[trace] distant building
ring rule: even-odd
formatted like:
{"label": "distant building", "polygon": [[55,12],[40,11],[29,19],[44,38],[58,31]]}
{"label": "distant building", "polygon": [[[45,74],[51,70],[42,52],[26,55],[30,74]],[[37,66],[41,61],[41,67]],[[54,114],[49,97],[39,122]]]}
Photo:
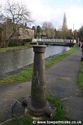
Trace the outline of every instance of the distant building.
{"label": "distant building", "polygon": [[0,46],[3,42],[4,44],[4,41],[6,41],[10,39],[13,40],[20,40],[18,41],[23,40],[30,40],[34,38],[34,30],[33,30],[30,28],[22,25],[14,24],[11,19],[7,19],[4,23],[0,24]]}
{"label": "distant building", "polygon": [[68,29],[67,24],[67,20],[65,12],[64,15],[63,20],[62,31],[67,31]]}
{"label": "distant building", "polygon": [[24,27],[19,27],[18,32],[19,34],[18,39],[33,39],[34,37],[34,30],[30,29],[32,28],[26,27],[28,28]]}
{"label": "distant building", "polygon": [[64,15],[63,19],[62,32],[62,38],[65,39],[66,39],[68,33],[67,20],[65,12]]}

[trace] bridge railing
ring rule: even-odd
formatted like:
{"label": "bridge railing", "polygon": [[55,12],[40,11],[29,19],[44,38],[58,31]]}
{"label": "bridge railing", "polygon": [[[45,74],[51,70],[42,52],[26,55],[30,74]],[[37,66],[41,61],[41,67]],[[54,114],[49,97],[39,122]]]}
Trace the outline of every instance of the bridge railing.
{"label": "bridge railing", "polygon": [[35,42],[67,42],[65,43],[73,42],[73,40],[70,41],[70,39],[44,39],[38,38],[40,39],[34,39],[32,40],[33,44]]}

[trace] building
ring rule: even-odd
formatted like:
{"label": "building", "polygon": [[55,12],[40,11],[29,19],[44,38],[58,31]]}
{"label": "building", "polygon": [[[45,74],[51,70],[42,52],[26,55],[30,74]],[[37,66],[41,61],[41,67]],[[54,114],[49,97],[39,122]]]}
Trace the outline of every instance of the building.
{"label": "building", "polygon": [[7,19],[4,23],[0,24],[0,45],[1,47],[5,46],[9,46],[5,44],[8,44],[13,41],[16,42],[14,41],[18,41],[18,44],[21,44],[19,42],[32,40],[34,37],[34,30],[31,29],[31,28],[24,26],[20,24],[18,25],[19,24],[14,24],[11,19]]}
{"label": "building", "polygon": [[68,29],[67,24],[67,20],[65,12],[64,15],[63,20],[62,31],[67,31]]}
{"label": "building", "polygon": [[69,33],[67,25],[67,20],[65,12],[64,14],[63,20],[62,31],[62,38],[65,39],[66,39]]}

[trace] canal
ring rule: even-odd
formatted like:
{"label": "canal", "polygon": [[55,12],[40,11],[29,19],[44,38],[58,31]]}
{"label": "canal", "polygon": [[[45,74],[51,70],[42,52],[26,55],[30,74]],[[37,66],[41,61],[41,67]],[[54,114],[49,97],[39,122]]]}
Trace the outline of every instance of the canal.
{"label": "canal", "polygon": [[[14,51],[1,52],[0,55],[0,77],[2,77],[7,73],[13,72],[18,70],[19,69],[20,69],[33,63],[33,56],[34,58],[33,48],[28,48],[30,49],[25,48],[27,49],[12,50]],[[60,53],[64,51],[66,51],[70,48],[69,47],[59,46],[47,46],[46,49],[45,54],[45,58],[47,58],[51,56],[53,56]]]}
{"label": "canal", "polygon": [[54,55],[61,53],[61,52],[69,50],[69,47],[59,46],[49,46],[46,48],[45,57],[46,58],[47,58]]}

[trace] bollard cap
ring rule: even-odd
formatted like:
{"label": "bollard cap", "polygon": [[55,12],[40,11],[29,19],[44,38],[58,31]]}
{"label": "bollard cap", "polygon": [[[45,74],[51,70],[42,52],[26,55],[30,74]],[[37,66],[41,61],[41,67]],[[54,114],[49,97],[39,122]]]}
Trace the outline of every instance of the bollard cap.
{"label": "bollard cap", "polygon": [[33,51],[36,53],[44,53],[45,51],[46,45],[34,45],[33,47]]}

